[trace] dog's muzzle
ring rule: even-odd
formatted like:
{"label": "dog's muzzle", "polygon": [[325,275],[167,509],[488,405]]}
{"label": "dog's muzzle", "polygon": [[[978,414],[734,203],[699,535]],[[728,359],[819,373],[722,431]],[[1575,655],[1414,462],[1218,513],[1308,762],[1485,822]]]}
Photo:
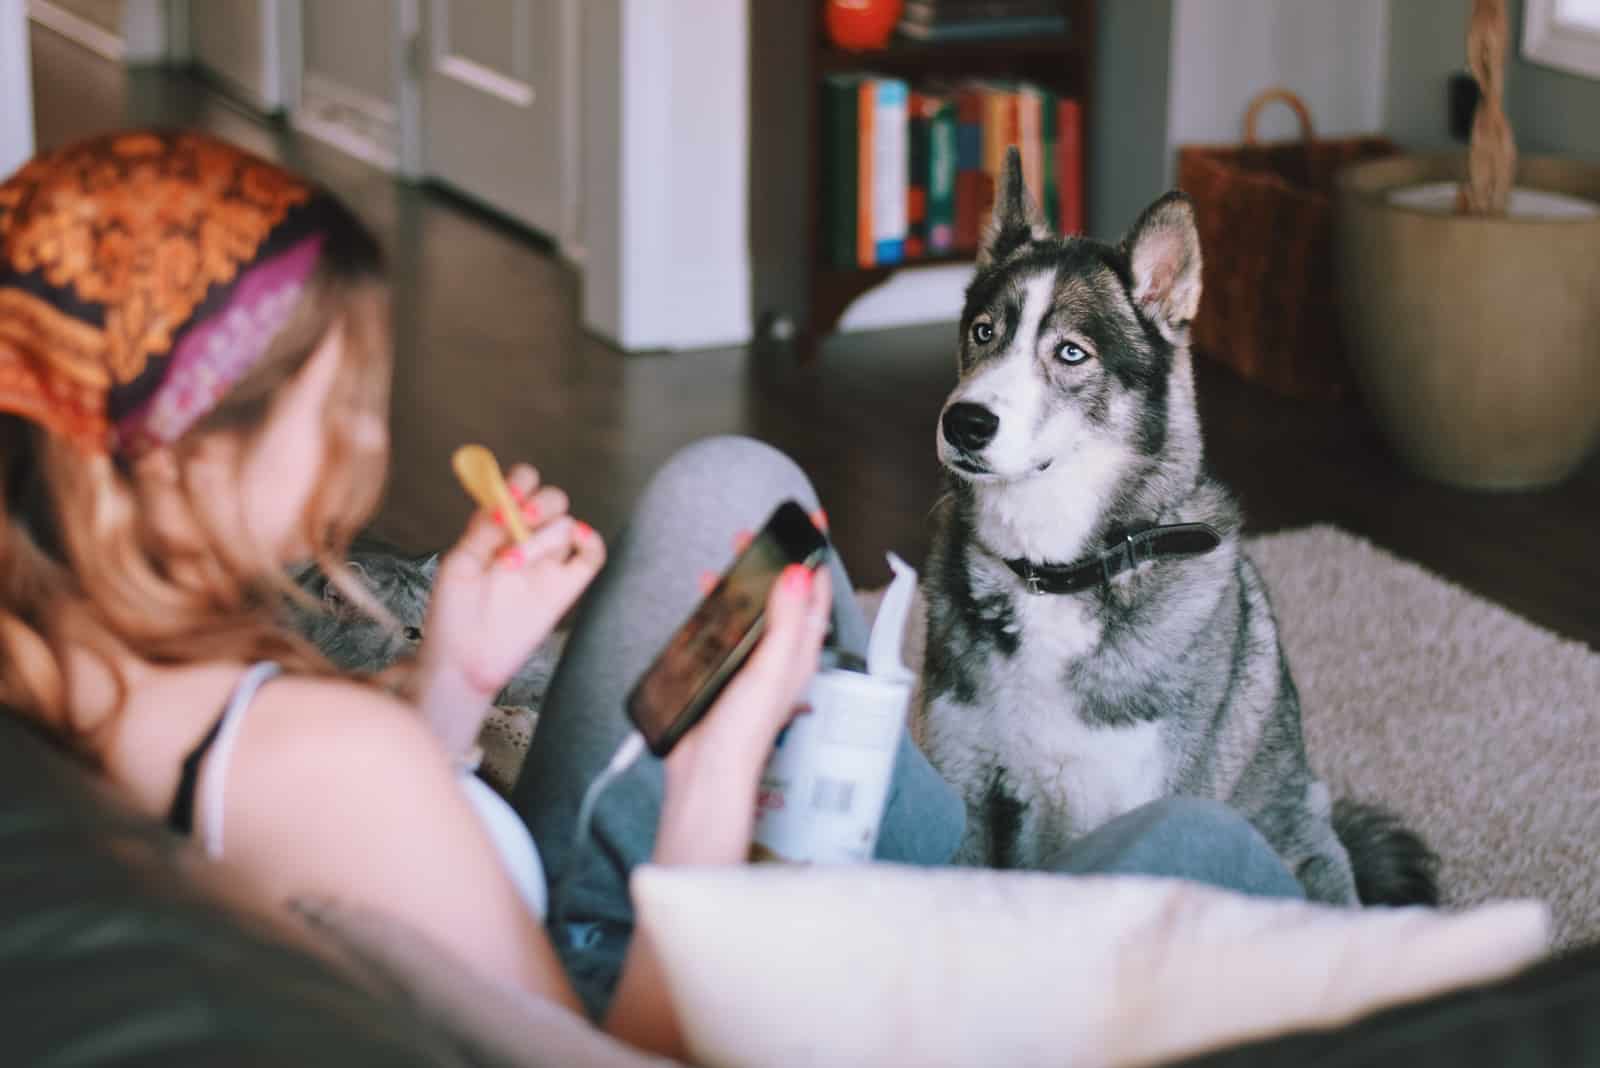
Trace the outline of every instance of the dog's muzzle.
{"label": "dog's muzzle", "polygon": [[944,412],[941,422],[943,435],[949,444],[964,453],[973,454],[980,452],[992,442],[998,432],[1000,420],[998,415],[983,405],[963,402],[952,405]]}

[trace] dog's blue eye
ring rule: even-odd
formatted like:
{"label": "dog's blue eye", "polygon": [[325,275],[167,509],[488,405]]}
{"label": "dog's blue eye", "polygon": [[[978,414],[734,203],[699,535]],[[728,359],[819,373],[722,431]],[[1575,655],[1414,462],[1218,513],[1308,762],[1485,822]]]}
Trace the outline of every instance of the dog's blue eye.
{"label": "dog's blue eye", "polygon": [[971,335],[974,341],[979,344],[986,344],[993,340],[994,334],[994,327],[988,322],[981,321],[973,324],[971,331]]}
{"label": "dog's blue eye", "polygon": [[1065,342],[1057,349],[1057,358],[1068,364],[1078,364],[1088,358],[1088,353],[1080,346],[1071,342]]}

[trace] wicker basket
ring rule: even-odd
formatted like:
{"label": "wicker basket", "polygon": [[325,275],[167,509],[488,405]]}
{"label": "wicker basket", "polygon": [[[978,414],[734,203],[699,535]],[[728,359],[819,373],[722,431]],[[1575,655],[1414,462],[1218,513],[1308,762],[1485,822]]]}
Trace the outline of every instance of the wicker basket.
{"label": "wicker basket", "polygon": [[[1195,200],[1204,259],[1202,302],[1191,334],[1197,351],[1231,367],[1241,375],[1287,396],[1340,400],[1353,394],[1354,382],[1341,345],[1332,249],[1332,191],[1335,173],[1346,164],[1396,154],[1397,146],[1381,136],[1316,140],[1309,111],[1297,95],[1285,89],[1271,89],[1254,97],[1245,116],[1243,145],[1181,146],[1179,153],[1179,186]],[[1289,105],[1299,118],[1303,138],[1297,142],[1257,143],[1255,125],[1262,109],[1275,101]]]}

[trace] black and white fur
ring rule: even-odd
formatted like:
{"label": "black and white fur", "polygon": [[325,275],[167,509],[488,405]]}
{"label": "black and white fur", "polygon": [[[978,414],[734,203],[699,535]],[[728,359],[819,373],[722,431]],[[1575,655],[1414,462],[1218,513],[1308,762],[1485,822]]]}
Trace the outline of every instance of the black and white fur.
{"label": "black and white fur", "polygon": [[[949,486],[935,513],[934,541],[923,582],[928,607],[924,739],[929,757],[965,797],[969,816],[962,860],[997,867],[1046,868],[1070,841],[1124,812],[1171,794],[1223,800],[1247,817],[1279,853],[1313,900],[1336,903],[1423,903],[1435,900],[1432,857],[1421,840],[1378,809],[1334,800],[1306,762],[1298,701],[1261,577],[1240,548],[1240,514],[1230,494],[1205,469],[1188,340],[1201,295],[1201,256],[1191,203],[1170,193],[1147,209],[1120,246],[1048,235],[1031,206],[1013,150],[962,313],[958,384],[942,412],[937,446]],[[1098,587],[1070,595],[1031,594],[1004,560],[1069,564],[1149,525],[1207,522],[1222,535],[1222,546],[1204,555],[1149,560]]]}

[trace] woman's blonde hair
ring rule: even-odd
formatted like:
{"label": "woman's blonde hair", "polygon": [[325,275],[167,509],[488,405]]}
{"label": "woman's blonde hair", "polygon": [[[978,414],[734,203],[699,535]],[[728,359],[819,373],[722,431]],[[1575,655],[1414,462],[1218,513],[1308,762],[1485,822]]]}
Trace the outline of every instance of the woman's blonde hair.
{"label": "woman's blonde hair", "polygon": [[[139,477],[116,457],[83,449],[18,416],[0,415],[0,705],[34,716],[93,759],[103,725],[91,731],[68,707],[65,679],[68,654],[84,650],[103,659],[121,685],[114,663],[126,654],[163,666],[212,660],[276,660],[295,671],[329,672],[325,659],[282,626],[284,596],[294,592],[278,561],[261,546],[230,544],[208,529],[186,478],[179,483],[197,535],[177,540],[142,507]],[[181,477],[193,452],[213,434],[234,434],[247,443],[261,432],[280,388],[303,368],[330,332],[339,331],[343,355],[323,414],[327,447],[312,498],[299,521],[316,560],[337,585],[350,583],[342,559],[351,539],[376,509],[386,472],[387,450],[351,438],[354,413],[386,413],[391,369],[388,300],[379,245],[353,214],[332,211],[318,263],[294,312],[253,369],[173,447]]]}

